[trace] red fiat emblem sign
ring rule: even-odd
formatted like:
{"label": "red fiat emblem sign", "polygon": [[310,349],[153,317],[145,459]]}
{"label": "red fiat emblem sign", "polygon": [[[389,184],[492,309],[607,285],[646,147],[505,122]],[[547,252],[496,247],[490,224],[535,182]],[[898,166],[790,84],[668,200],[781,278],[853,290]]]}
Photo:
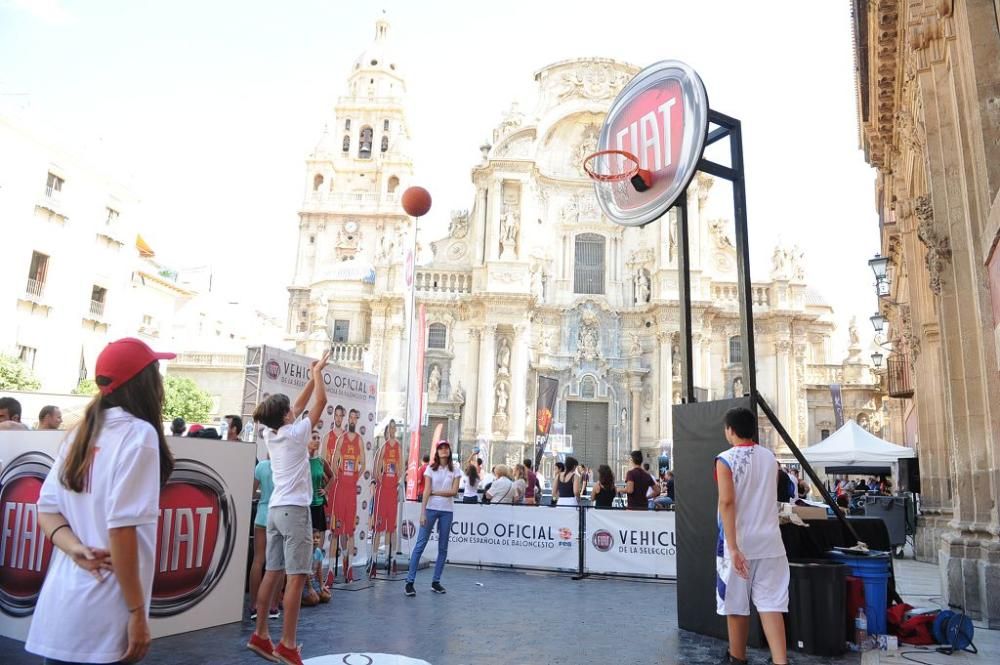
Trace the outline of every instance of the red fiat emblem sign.
{"label": "red fiat emblem sign", "polygon": [[610,551],[614,543],[614,538],[610,531],[602,529],[595,531],[592,537],[592,544],[599,552],[606,552]]}
{"label": "red fiat emblem sign", "polygon": [[161,491],[155,571],[150,616],[171,616],[187,610],[208,595],[224,574],[233,552],[236,535],[236,517],[234,501],[221,477],[207,465],[193,460],[183,459],[177,461],[168,483]]}
{"label": "red fiat emblem sign", "polygon": [[52,547],[38,524],[37,502],[42,484],[52,465],[52,458],[42,452],[29,452],[16,457],[0,476],[0,611],[12,617],[27,617],[33,612],[52,553]]}
{"label": "red fiat emblem sign", "polygon": [[[636,157],[640,168],[649,172],[653,178],[649,188],[640,192],[630,187],[621,187],[614,183],[597,181],[594,186],[598,201],[605,215],[623,226],[641,226],[654,221],[666,213],[688,186],[704,150],[708,124],[708,102],[704,85],[695,71],[685,64],[677,61],[661,61],[642,70],[623,88],[611,106],[599,137],[598,150],[624,151]],[[611,164],[612,169],[620,171],[621,165]]]}

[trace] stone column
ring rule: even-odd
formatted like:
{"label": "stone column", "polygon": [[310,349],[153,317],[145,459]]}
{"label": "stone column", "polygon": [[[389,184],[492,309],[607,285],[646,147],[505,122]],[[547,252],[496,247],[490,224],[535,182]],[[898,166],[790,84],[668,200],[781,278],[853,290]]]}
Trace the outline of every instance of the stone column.
{"label": "stone column", "polygon": [[[793,344],[787,339],[780,339],[775,342],[776,366],[775,378],[776,384],[778,405],[773,405],[781,422],[788,429],[792,424],[792,419],[794,414],[792,397],[790,392],[791,374],[790,352]],[[784,442],[775,440],[775,449],[784,448]]]}
{"label": "stone column", "polygon": [[641,405],[641,378],[635,376],[630,383],[630,389],[631,401],[630,405],[631,413],[631,451],[640,450]]}
{"label": "stone column", "polygon": [[503,180],[498,177],[494,181],[491,187],[489,199],[489,208],[487,218],[486,238],[487,246],[486,256],[488,260],[495,260],[499,259],[500,253],[500,244],[499,231],[500,219],[502,214],[503,198]]}
{"label": "stone column", "polygon": [[477,432],[479,436],[492,440],[493,428],[492,424],[494,409],[495,352],[496,324],[490,324],[483,327],[483,338],[480,344],[479,363],[479,376],[478,393],[479,405],[477,427]]}
{"label": "stone column", "polygon": [[382,360],[382,375],[385,379],[383,385],[390,391],[397,393],[406,389],[404,378],[408,359],[407,354],[403,354],[402,341],[402,327],[393,324],[388,331],[386,339],[388,350]]}
{"label": "stone column", "polygon": [[480,352],[482,331],[477,328],[470,328],[468,332],[469,338],[469,345],[467,357],[470,365],[467,369],[466,378],[468,379],[463,385],[466,395],[464,414],[462,421],[463,437],[468,438],[474,438],[477,433],[477,409],[480,397],[479,380],[480,366]]}
{"label": "stone column", "polygon": [[520,442],[524,441],[526,421],[526,394],[529,356],[528,347],[530,337],[527,326],[523,324],[519,324],[514,327],[515,334],[512,345],[511,369],[510,420],[509,440]]}

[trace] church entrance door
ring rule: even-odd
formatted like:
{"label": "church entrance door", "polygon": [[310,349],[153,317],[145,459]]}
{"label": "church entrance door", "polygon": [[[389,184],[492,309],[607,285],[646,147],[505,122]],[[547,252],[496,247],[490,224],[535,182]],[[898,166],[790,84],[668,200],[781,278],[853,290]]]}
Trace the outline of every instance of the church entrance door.
{"label": "church entrance door", "polygon": [[567,433],[572,436],[573,456],[578,459],[580,463],[596,470],[597,466],[607,463],[608,455],[608,403],[602,402],[567,401]]}

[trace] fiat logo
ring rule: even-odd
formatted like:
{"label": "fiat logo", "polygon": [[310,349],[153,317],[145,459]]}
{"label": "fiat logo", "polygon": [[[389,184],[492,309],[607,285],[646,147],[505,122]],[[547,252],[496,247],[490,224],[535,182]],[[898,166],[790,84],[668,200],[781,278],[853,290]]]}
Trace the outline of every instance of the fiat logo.
{"label": "fiat logo", "polygon": [[53,463],[52,457],[40,452],[29,452],[16,457],[0,476],[0,611],[12,617],[24,617],[32,614],[51,558],[52,546],[38,524],[37,502],[41,487]]}
{"label": "fiat logo", "polygon": [[275,380],[279,377],[280,373],[280,364],[275,360],[271,360],[266,363],[265,370],[266,374],[271,380]]}
{"label": "fiat logo", "polygon": [[401,526],[401,532],[402,538],[407,540],[412,539],[416,532],[415,524],[412,521],[408,520],[404,520]]}
{"label": "fiat logo", "polygon": [[609,552],[614,544],[614,537],[609,531],[601,529],[595,532],[592,537],[592,543],[595,549],[601,552]]}
{"label": "fiat logo", "polygon": [[221,477],[209,466],[195,460],[181,459],[176,461],[174,470],[160,494],[160,513],[157,528],[158,538],[150,615],[157,617],[174,616],[194,606],[209,594],[225,573],[234,550],[236,535],[236,513],[234,501]]}

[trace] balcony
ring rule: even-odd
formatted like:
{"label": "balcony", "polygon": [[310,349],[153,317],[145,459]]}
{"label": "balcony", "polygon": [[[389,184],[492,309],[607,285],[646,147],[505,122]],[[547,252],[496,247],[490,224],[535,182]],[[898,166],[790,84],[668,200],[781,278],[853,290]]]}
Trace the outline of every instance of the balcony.
{"label": "balcony", "polygon": [[843,365],[833,365],[811,364],[806,366],[806,383],[812,385],[820,385],[841,384],[845,382],[843,369]]}
{"label": "balcony", "polygon": [[360,366],[363,361],[364,355],[369,347],[365,344],[335,342],[332,346],[330,361],[336,364],[352,366]]}
{"label": "balcony", "polygon": [[30,301],[37,302],[41,300],[44,294],[45,282],[36,279],[28,278],[25,293],[26,299]]}
{"label": "balcony", "polygon": [[103,319],[104,315],[105,307],[105,301],[91,300],[90,305],[89,312],[91,316],[97,319]]}
{"label": "balcony", "polygon": [[334,193],[321,191],[312,191],[304,203],[303,210],[307,212],[332,211],[349,213],[350,212],[381,212],[403,214],[398,193],[349,192],[345,193]]}
{"label": "balcony", "polygon": [[[715,303],[725,306],[729,305],[734,306],[738,306],[739,298],[738,284],[717,283],[712,285],[712,298]],[[770,304],[770,296],[768,286],[751,285],[751,291],[752,305],[756,308],[767,308]]]}
{"label": "balcony", "polygon": [[418,295],[425,298],[444,297],[472,293],[472,273],[431,270],[417,270],[415,277],[415,289]]}
{"label": "balcony", "polygon": [[226,353],[178,353],[176,359],[171,361],[173,365],[178,366],[205,368],[227,369],[232,368],[243,368],[245,361],[244,355],[239,353],[234,354]]}
{"label": "balcony", "polygon": [[890,356],[887,360],[887,370],[888,392],[889,396],[893,398],[910,398],[914,396],[914,391],[911,378],[910,361],[908,354],[898,354],[898,353]]}

